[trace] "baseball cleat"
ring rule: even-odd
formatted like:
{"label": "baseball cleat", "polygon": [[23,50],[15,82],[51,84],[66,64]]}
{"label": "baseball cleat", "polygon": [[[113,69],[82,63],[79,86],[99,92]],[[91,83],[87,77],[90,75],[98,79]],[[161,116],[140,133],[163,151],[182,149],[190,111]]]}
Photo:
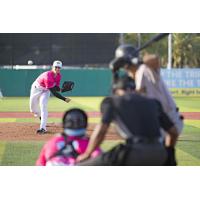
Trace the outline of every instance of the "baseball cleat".
{"label": "baseball cleat", "polygon": [[46,130],[42,128],[43,129],[38,129],[37,132],[37,134],[44,134],[48,131]]}

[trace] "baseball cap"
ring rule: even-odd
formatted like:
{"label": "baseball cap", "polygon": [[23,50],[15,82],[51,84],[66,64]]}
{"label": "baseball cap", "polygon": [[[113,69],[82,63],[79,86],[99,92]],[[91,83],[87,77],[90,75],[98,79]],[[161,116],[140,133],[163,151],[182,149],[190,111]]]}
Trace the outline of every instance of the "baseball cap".
{"label": "baseball cap", "polygon": [[53,67],[57,67],[62,68],[62,62],[57,60],[53,62]]}

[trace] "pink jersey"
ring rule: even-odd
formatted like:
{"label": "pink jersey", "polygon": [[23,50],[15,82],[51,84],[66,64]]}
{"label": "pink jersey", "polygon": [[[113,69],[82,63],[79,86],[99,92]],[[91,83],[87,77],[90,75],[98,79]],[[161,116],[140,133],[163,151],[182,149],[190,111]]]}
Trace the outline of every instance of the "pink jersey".
{"label": "pink jersey", "polygon": [[[53,165],[74,165],[76,160],[75,156],[74,156],[70,154],[69,155],[68,157],[63,155],[58,155],[51,158],[50,158],[53,154],[54,156],[56,151],[57,152],[66,144],[65,139],[61,134],[54,136],[50,141],[49,141],[46,143],[42,149],[38,159],[36,162],[36,165],[40,166]],[[89,138],[85,137],[69,136],[67,136],[67,142],[71,142],[71,145],[72,143],[74,149],[78,155],[83,154],[88,146]],[[102,152],[100,148],[98,148],[92,153],[91,157],[96,157],[102,153],[100,152]],[[65,151],[70,151],[70,148],[65,148]]]}
{"label": "pink jersey", "polygon": [[59,88],[61,78],[61,74],[60,73],[56,75],[55,75],[53,71],[48,71],[43,73],[36,79],[37,84],[38,82],[39,84],[39,85],[47,89],[52,88],[55,86],[58,86]]}

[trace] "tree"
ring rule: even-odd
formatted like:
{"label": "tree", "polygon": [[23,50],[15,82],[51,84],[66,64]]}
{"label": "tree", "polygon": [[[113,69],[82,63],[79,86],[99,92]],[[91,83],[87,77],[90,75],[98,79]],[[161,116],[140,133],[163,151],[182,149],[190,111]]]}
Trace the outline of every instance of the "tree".
{"label": "tree", "polygon": [[[161,58],[161,62],[162,66],[167,66],[167,56],[166,51],[167,53],[167,47],[168,43],[167,40],[167,36],[166,39],[160,40],[159,42],[155,43],[142,51],[141,54],[142,55],[147,52],[149,53],[153,53],[158,54]],[[130,43],[137,47],[138,45],[138,34],[136,33],[127,33],[129,34],[125,34],[125,42]],[[158,33],[141,33],[141,47],[144,44],[157,34]]]}
{"label": "tree", "polygon": [[[196,33],[173,33],[173,67],[177,68],[190,67],[200,67],[200,58],[199,54],[200,50],[200,34]],[[161,63],[163,67],[167,66],[168,58],[168,44],[167,37],[152,45],[141,52],[141,54],[144,54],[145,52],[154,53],[158,54],[161,58]],[[130,43],[137,47],[138,43],[138,40],[137,33],[129,33],[125,34],[125,42]],[[142,45],[156,35],[155,33],[142,33],[141,36],[141,45]]]}

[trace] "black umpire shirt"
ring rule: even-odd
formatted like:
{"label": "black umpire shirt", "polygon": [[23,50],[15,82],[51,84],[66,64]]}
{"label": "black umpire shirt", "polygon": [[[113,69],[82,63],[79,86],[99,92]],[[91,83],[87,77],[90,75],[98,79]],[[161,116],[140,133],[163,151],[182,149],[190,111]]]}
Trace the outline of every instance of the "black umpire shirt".
{"label": "black umpire shirt", "polygon": [[160,127],[167,131],[169,129],[174,125],[168,117],[164,112],[161,105],[159,101],[152,99],[150,99],[134,93],[130,93],[123,96],[118,96],[106,97],[103,101],[101,105],[102,119],[102,123],[107,124],[111,123],[112,121],[116,124],[119,129],[119,133],[124,139],[128,139],[134,136],[139,137],[152,138],[156,138],[161,136],[160,131]]}

